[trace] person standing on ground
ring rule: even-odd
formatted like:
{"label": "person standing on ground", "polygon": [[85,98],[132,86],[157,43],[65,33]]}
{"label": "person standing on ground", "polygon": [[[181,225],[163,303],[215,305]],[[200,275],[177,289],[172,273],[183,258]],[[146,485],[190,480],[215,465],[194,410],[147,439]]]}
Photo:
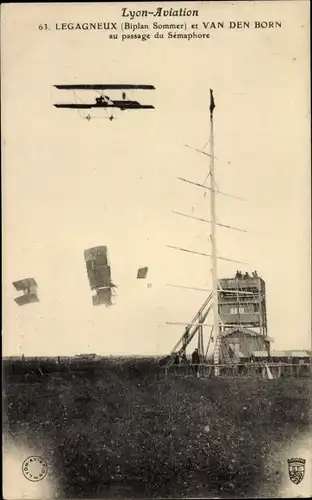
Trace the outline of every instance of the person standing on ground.
{"label": "person standing on ground", "polygon": [[192,364],[194,367],[195,372],[197,376],[198,378],[199,376],[199,367],[200,361],[198,349],[197,347],[192,354]]}

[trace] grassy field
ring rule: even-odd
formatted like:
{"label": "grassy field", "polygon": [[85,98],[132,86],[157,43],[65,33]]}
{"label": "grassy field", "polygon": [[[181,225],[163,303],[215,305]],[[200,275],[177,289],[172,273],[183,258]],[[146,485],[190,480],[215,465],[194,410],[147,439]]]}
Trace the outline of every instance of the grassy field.
{"label": "grassy field", "polygon": [[[154,360],[107,360],[97,364],[84,365],[84,369],[59,373],[49,373],[37,374],[9,373],[5,366],[5,427],[14,440],[27,436],[28,441],[42,448],[42,439],[46,442],[45,454],[56,473],[59,486],[59,495],[64,498],[159,497],[199,497],[240,498],[255,497],[264,481],[270,485],[271,496],[276,495],[279,483],[279,470],[270,459],[288,440],[307,430],[311,419],[309,380],[287,378],[275,380],[247,379],[213,379],[205,380],[172,376],[165,378]],[[269,461],[271,465],[269,471],[265,466]]]}

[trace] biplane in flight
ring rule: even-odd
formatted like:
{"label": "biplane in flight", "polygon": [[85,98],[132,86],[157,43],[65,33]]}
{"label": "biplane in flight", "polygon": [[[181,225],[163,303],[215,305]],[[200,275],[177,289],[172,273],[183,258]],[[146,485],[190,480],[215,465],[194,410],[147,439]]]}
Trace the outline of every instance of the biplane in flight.
{"label": "biplane in flight", "polygon": [[[82,110],[97,108],[112,109],[116,108],[122,111],[127,110],[154,109],[154,106],[147,104],[142,104],[135,100],[128,100],[126,92],[128,90],[155,90],[154,85],[142,85],[120,84],[76,84],[74,85],[54,85],[59,90],[71,90],[74,92],[84,90],[94,91],[100,94],[99,96],[95,97],[94,102],[90,103],[81,102],[60,104],[54,104],[55,108],[60,108]],[[108,90],[113,90],[122,91],[121,99],[112,99],[103,92]],[[85,118],[91,119],[90,115]],[[112,119],[115,117],[111,116],[108,118]]]}

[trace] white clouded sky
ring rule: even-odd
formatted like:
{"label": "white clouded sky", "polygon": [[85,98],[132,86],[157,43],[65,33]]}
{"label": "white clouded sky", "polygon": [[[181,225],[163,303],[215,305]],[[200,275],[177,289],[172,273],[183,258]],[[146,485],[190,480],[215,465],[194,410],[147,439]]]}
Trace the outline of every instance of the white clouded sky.
{"label": "white clouded sky", "polygon": [[[277,30],[217,30],[210,39],[197,41],[168,40],[123,42],[108,40],[106,32],[38,31],[37,24],[71,21],[121,21],[120,5],[94,4],[58,5],[5,5],[2,19],[3,61],[3,162],[4,354],[49,355],[83,352],[112,353],[166,353],[181,335],[183,327],[165,325],[169,321],[189,322],[205,299],[205,293],[167,287],[166,283],[211,288],[210,259],[169,249],[165,245],[174,245],[210,253],[209,225],[174,215],[172,209],[209,219],[209,197],[199,188],[177,181],[177,175],[202,183],[209,169],[208,158],[185,147],[188,143],[200,149],[209,138],[209,88],[213,88],[216,102],[215,127],[216,180],[221,190],[250,200],[246,202],[217,196],[217,214],[220,222],[248,229],[248,234],[217,228],[218,252],[222,256],[247,262],[245,266],[219,261],[219,277],[232,276],[238,267],[250,271],[257,269],[267,284],[268,330],[276,348],[308,348],[310,344],[310,171],[309,156],[308,3],[298,2],[199,4],[200,20],[255,19],[281,20],[284,28]],[[82,120],[76,111],[55,109],[52,104],[65,98],[53,85],[64,83],[123,83],[155,84],[156,91],[129,95],[156,106],[155,111],[116,112],[117,120]],[[108,245],[113,280],[118,286],[116,304],[111,308],[93,307],[83,255],[84,249],[98,245]],[[12,281],[32,276],[38,281],[40,303],[23,307],[15,305]],[[137,267],[149,266],[148,280],[136,280]]]}

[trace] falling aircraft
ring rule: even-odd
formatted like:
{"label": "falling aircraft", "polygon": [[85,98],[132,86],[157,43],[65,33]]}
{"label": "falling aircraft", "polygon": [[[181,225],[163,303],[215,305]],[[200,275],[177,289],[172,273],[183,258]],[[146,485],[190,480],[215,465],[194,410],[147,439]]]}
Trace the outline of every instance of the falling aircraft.
{"label": "falling aircraft", "polygon": [[22,294],[14,299],[16,303],[20,306],[40,301],[39,300],[37,293],[38,286],[34,278],[28,278],[17,281],[13,282],[13,285],[17,291],[22,292]]}
{"label": "falling aircraft", "polygon": [[84,251],[84,256],[86,264],[88,277],[91,290],[95,290],[96,294],[92,297],[93,305],[106,305],[107,307],[112,305],[112,297],[115,286],[111,280],[111,269],[108,260],[107,246],[99,246],[88,249]]}

